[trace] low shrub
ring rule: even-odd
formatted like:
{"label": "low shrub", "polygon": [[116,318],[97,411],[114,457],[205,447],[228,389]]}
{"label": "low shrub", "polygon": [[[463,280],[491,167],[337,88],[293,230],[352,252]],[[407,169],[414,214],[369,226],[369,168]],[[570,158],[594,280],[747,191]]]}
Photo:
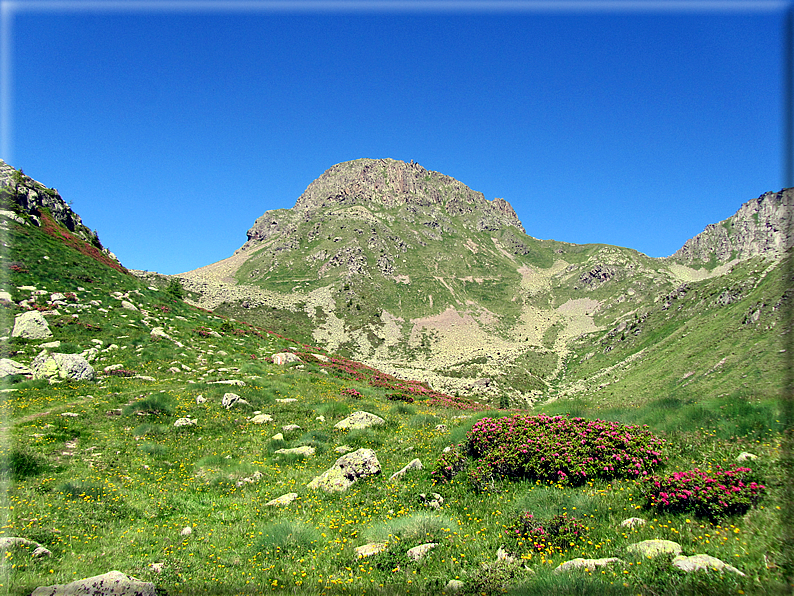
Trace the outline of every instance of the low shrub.
{"label": "low shrub", "polygon": [[627,426],[614,422],[557,416],[517,414],[500,418],[483,418],[473,425],[467,436],[467,443],[470,454],[480,462],[477,470],[473,471],[473,479],[482,478],[536,479],[557,482],[561,484],[578,485],[595,478],[641,478],[666,461],[665,442],[648,431],[646,427]]}
{"label": "low shrub", "polygon": [[441,484],[451,481],[456,476],[468,468],[468,460],[462,451],[462,445],[454,445],[440,455],[437,460],[431,472],[434,483]]}
{"label": "low shrub", "polygon": [[536,519],[532,513],[526,511],[519,515],[517,520],[504,531],[508,536],[539,551],[547,551],[556,549],[562,552],[573,546],[585,535],[586,526],[574,517],[568,517],[565,513],[553,516],[550,520],[544,520]]}
{"label": "low shrub", "polygon": [[703,471],[698,469],[682,472],[677,472],[665,478],[653,476],[646,479],[644,488],[647,507],[655,509],[661,513],[692,512],[694,515],[714,520],[733,514],[744,514],[763,497],[767,487],[752,480],[752,472],[750,468],[734,466],[726,469],[717,466],[715,471]]}

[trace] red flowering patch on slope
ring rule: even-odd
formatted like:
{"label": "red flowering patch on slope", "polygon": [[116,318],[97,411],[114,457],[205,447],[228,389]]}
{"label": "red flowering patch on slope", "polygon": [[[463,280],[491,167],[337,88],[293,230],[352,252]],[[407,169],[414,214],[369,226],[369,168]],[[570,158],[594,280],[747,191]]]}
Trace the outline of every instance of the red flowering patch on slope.
{"label": "red flowering patch on slope", "polygon": [[45,233],[61,241],[68,246],[89,257],[101,263],[122,273],[129,274],[128,270],[102,252],[96,247],[69,232],[66,228],[59,224],[44,210],[41,214],[42,228]]}

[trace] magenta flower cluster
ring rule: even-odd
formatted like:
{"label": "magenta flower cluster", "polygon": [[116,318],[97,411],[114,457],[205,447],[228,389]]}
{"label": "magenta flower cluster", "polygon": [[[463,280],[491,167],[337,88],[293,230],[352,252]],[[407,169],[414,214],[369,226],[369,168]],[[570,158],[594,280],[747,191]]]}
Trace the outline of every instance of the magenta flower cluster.
{"label": "magenta flower cluster", "polygon": [[536,549],[540,551],[554,548],[565,551],[586,535],[586,527],[581,521],[574,517],[568,517],[565,513],[556,515],[547,521],[536,519],[532,513],[524,511],[518,517],[515,522],[506,528],[505,532],[507,536],[519,542],[528,542]]}
{"label": "magenta flower cluster", "polygon": [[628,426],[615,422],[558,416],[516,414],[498,419],[484,418],[476,423],[467,435],[469,452],[480,464],[470,474],[472,479],[497,477],[547,480],[577,486],[594,478],[641,478],[666,461],[664,453],[665,442],[643,427]]}
{"label": "magenta flower cluster", "polygon": [[646,479],[644,488],[648,506],[654,508],[660,512],[691,512],[697,516],[713,519],[717,519],[729,515],[745,513],[760,500],[766,490],[765,486],[752,480],[752,472],[751,468],[733,466],[726,469],[716,466],[715,471],[708,472],[697,469],[675,473],[665,478],[653,476]]}

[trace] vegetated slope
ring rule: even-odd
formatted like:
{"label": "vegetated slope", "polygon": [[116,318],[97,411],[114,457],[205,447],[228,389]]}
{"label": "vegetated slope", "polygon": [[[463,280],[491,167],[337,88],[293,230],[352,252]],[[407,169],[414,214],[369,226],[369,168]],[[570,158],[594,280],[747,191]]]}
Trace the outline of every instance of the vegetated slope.
{"label": "vegetated slope", "polygon": [[[584,590],[606,594],[732,594],[780,587],[786,561],[780,545],[782,492],[778,437],[769,425],[721,442],[691,423],[686,434],[667,436],[662,476],[696,467],[711,471],[749,450],[760,457],[751,467],[764,492],[735,514],[712,521],[685,509],[656,512],[640,479],[613,474],[591,459],[582,467],[590,481],[562,484],[529,473],[543,467],[542,449],[561,461],[607,447],[617,456],[651,458],[652,429],[623,429],[618,424],[542,418],[538,447],[519,475],[500,465],[494,478],[461,451],[481,416],[497,417],[514,412],[477,412],[477,403],[447,399],[324,351],[184,304],[170,280],[152,277],[150,284],[107,265],[35,225],[25,213],[0,210],[9,250],[2,254],[3,287],[0,354],[28,366],[42,350],[86,355],[97,373],[95,381],[48,381],[5,376],[0,411],[8,431],[0,448],[2,538],[21,538],[42,545],[50,554],[33,556],[35,544],[6,545],[4,587],[13,596],[29,595],[37,586],[60,584],[114,570],[151,582],[167,594],[355,593],[428,594],[457,589],[463,595],[579,593]],[[375,450],[382,473],[358,481],[345,493],[325,493],[306,486],[337,460],[344,448]],[[629,546],[657,537],[676,541],[687,555],[704,552],[739,568],[744,573],[685,574],[671,567],[669,557],[653,561],[632,553]],[[15,315],[29,309],[41,310],[54,336],[38,340],[9,337]],[[587,575],[554,572],[564,560],[618,556],[627,563]],[[334,427],[346,415],[359,409],[380,415],[386,424],[366,430],[344,431]],[[565,428],[594,439],[586,446],[543,428]],[[302,361],[278,366],[270,357],[284,352],[298,354]],[[495,437],[515,456],[521,448],[503,432]],[[365,558],[355,549],[374,544],[385,551]],[[459,475],[437,485],[448,461]],[[235,393],[247,402],[224,408],[227,393]],[[392,477],[416,458],[424,467]],[[273,499],[289,495],[296,498],[290,505],[271,505]],[[646,525],[620,525],[636,515],[647,519]],[[565,303],[561,316],[590,303]],[[407,552],[422,546],[425,556],[417,561]],[[562,331],[551,329],[544,339],[551,345]],[[604,356],[630,346],[625,339]],[[488,452],[480,459],[499,462],[496,453]],[[549,541],[536,541],[538,531],[549,534]],[[480,429],[500,427],[483,421]],[[522,411],[515,419],[534,419]]]}
{"label": "vegetated slope", "polygon": [[[771,393],[780,388],[782,364],[768,317],[777,318],[783,294],[780,260],[792,243],[787,231],[794,194],[791,189],[764,195],[745,204],[734,216],[705,230],[671,257],[656,259],[627,248],[604,245],[578,245],[529,237],[506,200],[490,201],[456,180],[415,164],[389,160],[362,159],[335,165],[308,186],[293,208],[266,212],[248,232],[248,241],[231,258],[179,276],[201,296],[195,303],[244,320],[268,325],[406,377],[424,379],[439,390],[486,397],[503,404],[524,405],[559,396],[581,396],[602,389],[615,365],[630,357],[647,364],[629,369],[643,372],[658,355],[660,363],[677,351],[721,358],[733,351],[740,368],[755,358],[772,363]],[[687,343],[678,328],[685,324],[714,336],[717,329],[740,327],[731,348],[707,349],[691,335]],[[627,387],[638,400],[655,395],[666,372],[656,381]],[[712,398],[725,391],[710,382],[688,382]],[[743,278],[768,271],[759,287],[749,287]],[[627,324],[634,341],[609,343],[616,333],[625,339]],[[743,323],[757,310],[766,323]],[[700,305],[678,310],[683,303]]]}

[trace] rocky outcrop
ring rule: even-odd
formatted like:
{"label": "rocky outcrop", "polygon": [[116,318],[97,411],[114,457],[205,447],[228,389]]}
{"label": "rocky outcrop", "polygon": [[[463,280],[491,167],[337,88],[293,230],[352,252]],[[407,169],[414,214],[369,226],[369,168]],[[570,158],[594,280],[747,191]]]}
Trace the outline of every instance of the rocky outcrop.
{"label": "rocky outcrop", "polygon": [[0,160],[0,196],[10,201],[27,214],[35,216],[34,222],[40,223],[37,217],[43,210],[47,210],[56,222],[61,224],[87,242],[101,247],[97,235],[84,225],[79,215],[74,212],[54,188],[49,188],[27,176],[21,171]]}
{"label": "rocky outcrop", "polygon": [[[275,210],[267,212],[257,219],[247,233],[248,240],[239,251],[244,251],[255,248],[276,237],[286,238],[295,233],[301,223],[311,221],[321,210],[338,207],[384,207],[435,208],[442,214],[453,216],[477,214],[471,229],[481,230],[496,230],[512,226],[521,232],[525,231],[512,206],[501,197],[488,201],[482,193],[475,191],[451,177],[429,170],[414,162],[408,163],[392,159],[361,159],[341,163],[331,167],[309,185],[291,210]],[[289,249],[290,243],[281,241],[278,246],[283,250]]]}
{"label": "rocky outcrop", "polygon": [[743,204],[735,214],[727,219],[718,223],[708,225],[704,231],[686,242],[683,247],[667,258],[687,265],[704,264],[711,262],[723,263],[736,259],[743,260],[759,255],[778,255],[794,245],[791,233],[791,214],[794,207],[794,187],[775,192],[768,192]]}

